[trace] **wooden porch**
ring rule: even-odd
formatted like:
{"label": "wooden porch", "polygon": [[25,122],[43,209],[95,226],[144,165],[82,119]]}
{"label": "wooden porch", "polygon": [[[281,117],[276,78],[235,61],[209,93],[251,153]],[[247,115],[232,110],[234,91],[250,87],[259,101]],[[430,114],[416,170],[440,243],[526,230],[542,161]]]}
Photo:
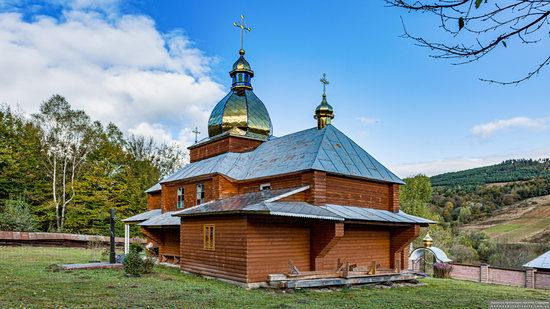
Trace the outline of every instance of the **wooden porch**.
{"label": "wooden porch", "polygon": [[337,269],[333,270],[311,271],[302,272],[289,260],[289,271],[285,274],[269,274],[268,285],[273,287],[282,288],[313,288],[337,286],[346,286],[379,283],[387,283],[409,281],[414,281],[424,276],[410,271],[402,271],[398,268],[394,269],[383,269],[374,261],[370,267],[359,267],[356,265],[351,265],[347,262],[338,261]]}

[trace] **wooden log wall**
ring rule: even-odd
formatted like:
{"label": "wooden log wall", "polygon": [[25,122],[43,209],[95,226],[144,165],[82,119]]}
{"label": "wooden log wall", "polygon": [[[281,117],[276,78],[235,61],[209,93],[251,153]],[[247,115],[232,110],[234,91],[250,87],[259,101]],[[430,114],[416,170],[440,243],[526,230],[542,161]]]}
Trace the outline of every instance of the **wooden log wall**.
{"label": "wooden log wall", "polygon": [[147,193],[147,208],[148,210],[159,209],[162,207],[161,198],[161,192],[159,191],[151,193]]}
{"label": "wooden log wall", "polygon": [[408,251],[408,247],[411,242],[419,236],[420,230],[420,226],[418,225],[407,227],[396,227],[391,230],[390,239],[390,254],[391,258],[390,263],[390,268],[394,268],[407,269],[408,254],[407,256],[407,260],[405,260],[403,254],[404,250]]}
{"label": "wooden log wall", "polygon": [[308,221],[304,220],[290,218],[264,217],[249,217],[246,234],[247,234],[247,256],[248,260],[247,271],[247,282],[262,282],[267,280],[269,274],[278,273],[287,273],[288,269],[289,259],[301,271],[310,271],[310,231]]}
{"label": "wooden log wall", "polygon": [[212,157],[221,154],[229,152],[247,152],[253,150],[263,143],[263,141],[256,140],[247,138],[236,137],[232,136],[229,136],[213,141],[209,143],[189,147],[190,155],[190,161],[191,163]]}
{"label": "wooden log wall", "polygon": [[180,257],[180,228],[162,228],[162,234],[163,242],[159,246],[159,255],[174,256]]}
{"label": "wooden log wall", "polygon": [[305,201],[314,205],[324,205],[326,202],[327,176],[326,172],[316,171],[310,171],[302,174],[302,184],[311,186],[309,191],[305,192]]}
{"label": "wooden log wall", "polygon": [[[247,275],[246,256],[247,252],[246,235],[247,222],[245,216],[227,216],[188,218],[184,218],[180,231],[180,252],[181,257],[180,261],[181,269],[185,271],[242,282],[247,282]],[[203,234],[204,224],[215,224],[215,250],[205,250],[203,246]]]}
{"label": "wooden log wall", "polygon": [[351,264],[356,264],[359,266],[370,266],[372,261],[376,261],[383,268],[390,268],[390,230],[386,227],[379,227],[364,225],[356,225],[346,224],[344,227],[344,235],[324,257],[316,259],[315,270],[335,270],[338,259],[342,260],[344,259]]}
{"label": "wooden log wall", "polygon": [[[252,181],[242,182],[238,184],[238,194],[242,194],[247,193],[256,192],[260,191],[260,185],[269,183],[271,185],[271,189],[275,190],[280,189],[301,187],[302,185],[301,174],[293,174],[289,175],[275,177],[267,179],[256,180]],[[303,199],[304,194],[302,194]]]}
{"label": "wooden log wall", "polygon": [[394,210],[396,202],[398,206],[398,191],[394,196],[394,191],[390,192],[390,188],[394,188],[392,184],[379,183],[363,180],[333,175],[326,175],[326,204],[346,205],[369,208],[384,210]]}
{"label": "wooden log wall", "polygon": [[162,208],[163,212],[170,211],[178,210],[177,205],[177,190],[180,186],[184,188],[184,208],[188,208],[196,205],[196,185],[203,182],[205,191],[205,203],[213,199],[212,180],[211,178],[202,180],[184,181],[175,182],[167,184],[162,184]]}

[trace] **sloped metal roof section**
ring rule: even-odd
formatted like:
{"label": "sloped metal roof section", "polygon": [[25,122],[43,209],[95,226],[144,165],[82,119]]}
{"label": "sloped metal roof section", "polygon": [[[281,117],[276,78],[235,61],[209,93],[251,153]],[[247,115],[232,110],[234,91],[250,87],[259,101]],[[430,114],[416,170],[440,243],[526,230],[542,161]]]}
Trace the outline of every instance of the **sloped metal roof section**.
{"label": "sloped metal roof section", "polygon": [[277,200],[308,189],[308,186],[302,188],[279,190],[268,190],[240,195],[221,200],[214,201],[186,209],[175,213],[174,216],[182,216],[180,217],[220,214],[242,213],[255,214],[260,214],[291,217],[343,221],[342,217],[338,216],[323,208],[309,204],[305,202],[277,202]]}
{"label": "sloped metal roof section", "polygon": [[146,193],[151,193],[159,191],[161,191],[161,187],[160,182],[156,184],[151,187],[144,192]]}
{"label": "sloped metal roof section", "polygon": [[219,173],[236,180],[245,180],[278,175],[307,170],[316,170],[386,182],[404,184],[402,180],[377,161],[348,137],[331,125],[321,130],[314,128],[298,132],[281,137],[268,140],[251,152],[241,153],[225,153],[214,157],[189,164],[180,170],[161,181],[162,183],[210,174]]}
{"label": "sloped metal roof section", "polygon": [[155,209],[153,210],[147,211],[122,220],[122,222],[129,223],[142,222],[150,219],[157,216],[161,215],[161,209]]}
{"label": "sloped metal roof section", "polygon": [[[238,195],[223,199],[208,202],[204,204],[188,208],[174,213],[175,216],[191,216],[207,214],[241,212],[245,211],[247,206],[258,204],[271,199],[289,196],[288,194],[294,192],[294,194],[302,191],[308,188],[307,186],[302,188],[295,188],[276,190],[266,190],[250,193]],[[250,209],[254,211],[269,211],[266,209]]]}
{"label": "sloped metal roof section", "polygon": [[323,208],[347,220],[353,220],[377,222],[392,223],[422,224],[432,224],[437,222],[415,216],[409,215],[401,211],[395,213],[390,211],[367,208],[349,206],[333,205],[328,205],[324,206],[317,206]]}
{"label": "sloped metal roof section", "polygon": [[550,251],[548,251],[536,258],[523,265],[525,267],[533,268],[546,269],[550,269]]}
{"label": "sloped metal roof section", "polygon": [[139,225],[143,227],[158,227],[175,226],[179,226],[180,224],[180,219],[181,218],[172,216],[176,211],[171,211],[173,212],[167,212],[155,217],[149,219],[145,221],[138,224]]}
{"label": "sloped metal roof section", "polygon": [[327,220],[344,221],[344,219],[337,215],[320,207],[309,204],[305,202],[265,202],[260,204],[244,208],[247,210],[251,210],[257,207],[262,207],[268,210],[270,215],[278,216],[282,216],[304,218],[318,219]]}

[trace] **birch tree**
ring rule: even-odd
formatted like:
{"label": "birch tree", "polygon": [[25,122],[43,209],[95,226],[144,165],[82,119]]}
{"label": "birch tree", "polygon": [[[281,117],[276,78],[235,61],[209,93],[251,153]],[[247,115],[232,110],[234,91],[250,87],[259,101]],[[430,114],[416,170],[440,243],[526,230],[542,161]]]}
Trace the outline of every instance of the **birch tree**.
{"label": "birch tree", "polygon": [[86,161],[87,156],[93,149],[95,144],[94,137],[94,125],[84,111],[72,110],[70,105],[65,98],[59,95],[55,95],[40,106],[40,113],[33,115],[36,124],[41,130],[41,142],[44,166],[51,182],[51,192],[52,202],[55,207],[56,227],[58,231],[63,231],[66,211],[75,195],[75,182],[83,165]]}
{"label": "birch tree", "polygon": [[158,145],[153,138],[149,137],[130,135],[126,141],[125,146],[126,151],[137,160],[150,162],[158,169],[161,178],[169,175],[180,169],[188,163],[189,161],[188,153],[183,150],[181,145],[175,143],[169,144],[162,143]]}

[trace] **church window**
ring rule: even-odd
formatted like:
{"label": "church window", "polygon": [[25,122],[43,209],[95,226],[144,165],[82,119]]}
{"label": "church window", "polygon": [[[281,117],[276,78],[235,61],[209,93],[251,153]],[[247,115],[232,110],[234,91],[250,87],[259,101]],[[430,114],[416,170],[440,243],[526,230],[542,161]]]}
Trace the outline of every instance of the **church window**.
{"label": "church window", "polygon": [[243,80],[243,79],[242,76],[243,78],[242,74],[238,74],[238,82],[242,82]]}
{"label": "church window", "polygon": [[204,250],[215,250],[215,225],[213,224],[205,224],[203,230],[204,237],[203,240],[203,246]]}
{"label": "church window", "polygon": [[204,184],[202,183],[198,183],[196,186],[196,205],[198,205],[203,204],[205,199]]}
{"label": "church window", "polygon": [[266,190],[270,190],[271,188],[271,184],[269,183],[263,183],[265,184],[261,184],[260,187],[260,191]]}
{"label": "church window", "polygon": [[184,189],[183,187],[179,187],[177,190],[177,208],[184,208]]}

